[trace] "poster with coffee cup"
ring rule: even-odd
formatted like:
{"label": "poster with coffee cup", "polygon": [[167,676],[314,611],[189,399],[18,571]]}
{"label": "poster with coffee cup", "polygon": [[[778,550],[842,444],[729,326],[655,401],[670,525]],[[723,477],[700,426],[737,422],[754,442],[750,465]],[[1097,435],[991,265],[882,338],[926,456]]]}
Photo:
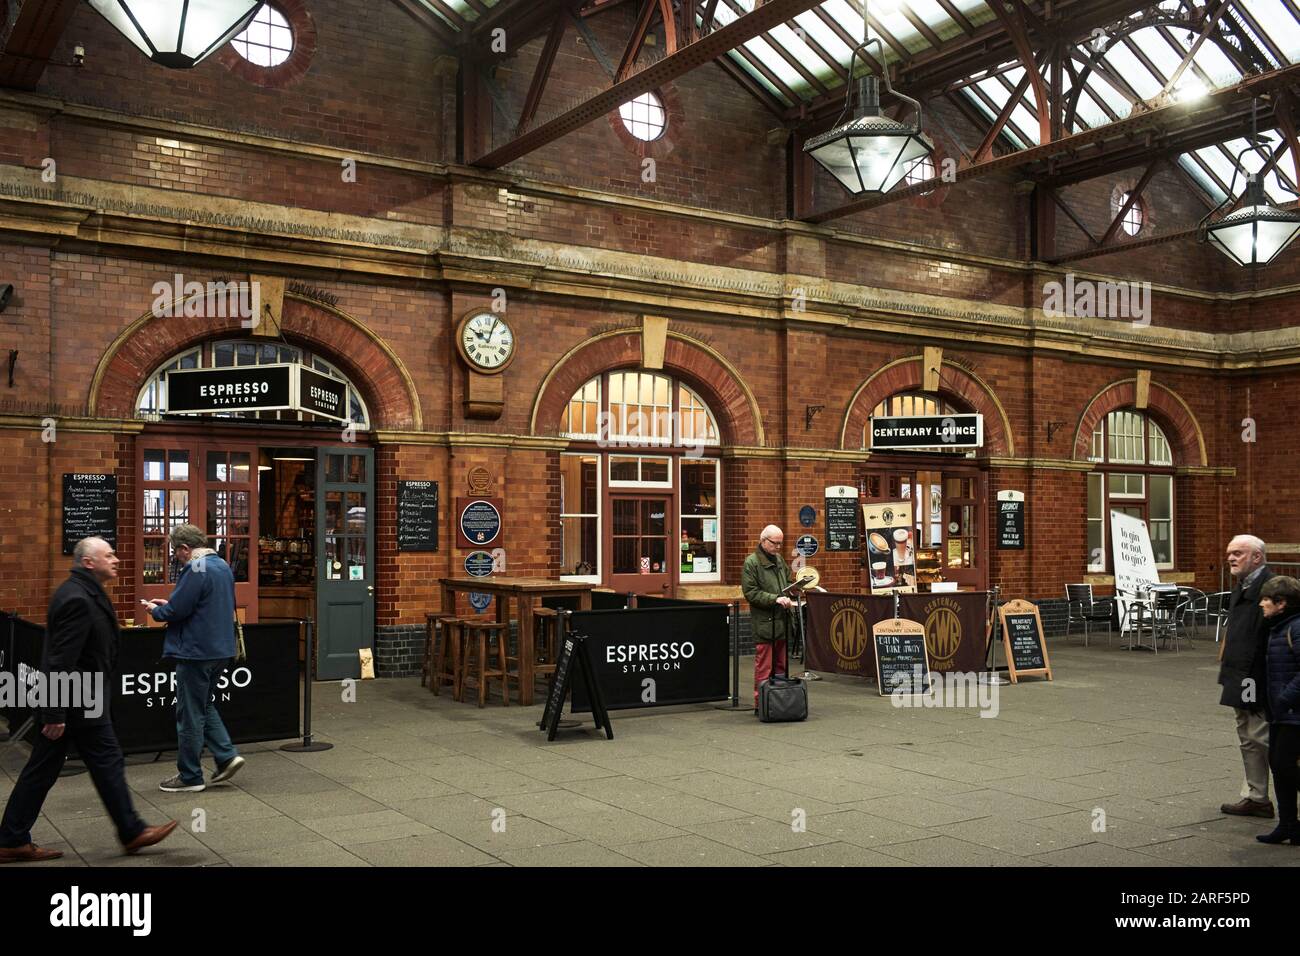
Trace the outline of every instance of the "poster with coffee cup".
{"label": "poster with coffee cup", "polygon": [[868,582],[871,592],[877,594],[898,591],[911,593],[915,591],[916,581],[912,501],[875,503],[862,505],[867,544]]}

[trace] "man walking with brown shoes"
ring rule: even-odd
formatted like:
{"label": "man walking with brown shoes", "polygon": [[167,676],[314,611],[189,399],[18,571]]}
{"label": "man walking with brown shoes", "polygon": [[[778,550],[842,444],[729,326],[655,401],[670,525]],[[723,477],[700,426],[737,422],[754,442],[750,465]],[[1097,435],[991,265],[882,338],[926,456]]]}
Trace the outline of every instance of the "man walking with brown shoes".
{"label": "man walking with brown shoes", "polygon": [[177,825],[174,821],[160,826],[147,827],[134,808],[124,773],[124,757],[113,728],[108,706],[108,683],[116,661],[120,635],[116,615],[103,585],[117,577],[118,559],[111,545],[100,537],[79,540],[74,551],[74,566],[68,580],[56,590],[49,606],[41,669],[51,687],[55,674],[92,678],[77,684],[102,688],[94,708],[73,708],[68,700],[54,700],[41,709],[42,730],[9,798],[0,826],[0,863],[45,861],[61,857],[63,852],[41,848],[32,842],[31,829],[64,764],[69,740],[73,741],[116,828],[118,837],[128,855],[159,842],[171,834]]}
{"label": "man walking with brown shoes", "polygon": [[1270,818],[1274,817],[1274,808],[1268,797],[1269,778],[1268,723],[1264,702],[1266,687],[1266,655],[1270,628],[1259,605],[1261,587],[1274,574],[1266,565],[1265,542],[1251,535],[1238,535],[1227,546],[1227,561],[1235,582],[1227,612],[1226,633],[1220,653],[1221,667],[1218,681],[1222,688],[1220,703],[1234,709],[1245,774],[1240,802],[1222,804],[1221,811],[1226,814]]}

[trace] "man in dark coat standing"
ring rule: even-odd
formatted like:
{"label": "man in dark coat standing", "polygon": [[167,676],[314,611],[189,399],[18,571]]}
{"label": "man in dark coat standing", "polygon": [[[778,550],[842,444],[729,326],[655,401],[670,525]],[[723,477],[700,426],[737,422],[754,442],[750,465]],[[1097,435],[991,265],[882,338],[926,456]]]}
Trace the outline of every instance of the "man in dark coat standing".
{"label": "man in dark coat standing", "polygon": [[1221,811],[1226,814],[1272,818],[1275,810],[1268,796],[1269,778],[1268,738],[1269,726],[1265,709],[1266,663],[1269,628],[1259,604],[1261,588],[1274,573],[1266,566],[1265,542],[1251,535],[1238,535],[1227,546],[1227,561],[1235,582],[1228,607],[1225,636],[1220,653],[1221,667],[1218,681],[1222,688],[1220,704],[1234,708],[1245,773],[1240,802],[1222,804]]}
{"label": "man in dark coat standing", "polygon": [[78,681],[79,686],[98,686],[101,698],[93,707],[73,707],[70,700],[50,700],[41,710],[42,730],[8,800],[0,827],[0,863],[41,861],[60,858],[63,852],[37,847],[30,834],[48,794],[64,764],[69,740],[74,741],[98,793],[116,827],[118,837],[128,855],[163,840],[177,827],[175,822],[149,828],[136,813],[125,778],[124,757],[113,728],[108,706],[108,684],[116,662],[120,633],[114,608],[102,585],[117,577],[118,559],[111,545],[101,538],[91,537],[77,542],[70,578],[56,590],[49,605],[41,668],[48,688],[67,683],[54,680],[55,675],[90,675],[91,682]]}

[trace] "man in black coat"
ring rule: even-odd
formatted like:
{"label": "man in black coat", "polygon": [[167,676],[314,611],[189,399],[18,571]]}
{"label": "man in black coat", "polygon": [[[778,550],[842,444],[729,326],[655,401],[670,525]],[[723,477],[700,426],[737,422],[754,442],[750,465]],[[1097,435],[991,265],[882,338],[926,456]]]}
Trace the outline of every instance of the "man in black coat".
{"label": "man in black coat", "polygon": [[1269,628],[1259,604],[1261,587],[1274,574],[1266,565],[1265,544],[1258,537],[1240,534],[1229,542],[1226,558],[1235,581],[1227,612],[1226,633],[1220,652],[1221,667],[1218,681],[1222,688],[1220,704],[1234,708],[1245,773],[1240,802],[1222,804],[1221,811],[1226,814],[1272,818],[1275,810],[1268,796],[1269,778],[1268,738],[1269,726],[1265,710],[1266,662]]}
{"label": "man in black coat", "polygon": [[56,590],[49,605],[41,668],[47,689],[71,684],[55,680],[56,675],[77,675],[77,686],[99,688],[99,701],[47,700],[39,713],[43,726],[29,759],[11,793],[0,826],[0,863],[41,861],[60,858],[63,852],[41,848],[32,843],[31,832],[47,795],[63,767],[70,739],[75,743],[128,854],[164,840],[176,827],[175,822],[149,828],[135,811],[125,776],[123,754],[115,734],[108,706],[108,686],[116,661],[120,634],[115,611],[102,585],[117,577],[118,559],[108,542],[94,536],[77,542],[70,578]]}

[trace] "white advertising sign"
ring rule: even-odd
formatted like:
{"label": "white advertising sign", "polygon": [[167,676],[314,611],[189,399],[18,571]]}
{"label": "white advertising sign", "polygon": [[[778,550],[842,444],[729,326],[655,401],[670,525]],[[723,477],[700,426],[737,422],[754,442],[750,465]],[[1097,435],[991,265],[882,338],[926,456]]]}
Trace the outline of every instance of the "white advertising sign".
{"label": "white advertising sign", "polygon": [[1160,582],[1146,522],[1112,509],[1110,514],[1115,586],[1117,593],[1134,594]]}

